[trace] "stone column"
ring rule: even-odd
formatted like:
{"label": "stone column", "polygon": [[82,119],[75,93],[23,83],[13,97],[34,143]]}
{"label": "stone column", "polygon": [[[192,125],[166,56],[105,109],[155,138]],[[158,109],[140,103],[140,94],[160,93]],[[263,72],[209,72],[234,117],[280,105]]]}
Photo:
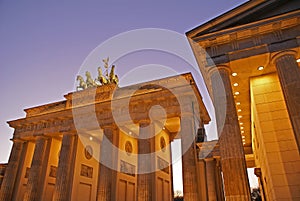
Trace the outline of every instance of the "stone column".
{"label": "stone column", "polygon": [[206,167],[205,160],[203,159],[199,159],[198,162],[198,177],[199,181],[198,186],[199,193],[198,194],[200,199],[199,200],[203,201],[207,201],[208,199],[208,193],[207,184],[206,171]]}
{"label": "stone column", "polygon": [[223,186],[223,182],[222,178],[221,169],[220,158],[215,158],[216,162],[215,174],[216,178],[216,183],[217,199],[219,201],[223,201],[225,200],[224,195]]}
{"label": "stone column", "polygon": [[208,200],[219,200],[217,199],[216,184],[216,177],[215,173],[216,165],[215,160],[212,158],[206,158],[205,160],[204,158],[206,165],[206,176],[207,182],[208,196]]}
{"label": "stone column", "polygon": [[104,136],[103,134],[103,139],[101,144],[100,163],[98,177],[97,199],[99,201],[110,201],[115,200],[115,193],[117,192],[112,192],[113,186],[113,177],[115,178],[114,174],[116,173],[116,168],[117,167],[113,166],[117,164],[114,162],[116,156],[114,154],[115,150],[113,149],[116,132],[114,132],[115,128],[115,127],[111,125],[109,126],[104,126],[103,128]]}
{"label": "stone column", "polygon": [[[174,191],[173,176],[173,164],[172,157],[171,142],[174,141],[170,139],[169,141],[169,145],[168,143],[167,147],[169,146],[170,157],[169,161],[170,167],[170,177],[171,179],[170,178],[171,190],[171,196],[173,199],[174,195]],[[170,133],[169,136],[170,138]]]}
{"label": "stone column", "polygon": [[68,133],[63,135],[61,148],[60,151],[59,161],[58,165],[55,188],[53,195],[53,201],[66,201],[70,200],[70,188],[73,175],[71,169],[72,171],[73,162],[74,158],[75,144],[77,137],[76,135]]}
{"label": "stone column", "polygon": [[300,152],[300,69],[296,61],[295,52],[289,51],[291,52],[285,52],[275,55],[274,59],[279,79],[284,96],[286,103],[287,108],[290,119],[294,132],[295,138],[298,146],[299,154]]}
{"label": "stone column", "polygon": [[256,168],[254,169],[254,173],[258,178],[258,179],[260,186],[259,184],[260,188],[260,192],[263,199],[264,201],[268,200],[266,198],[264,184],[262,175],[261,168]]}
{"label": "stone column", "polygon": [[247,201],[251,200],[250,195],[250,191],[247,172],[243,146],[240,129],[233,96],[229,74],[229,69],[226,67],[220,67],[212,70],[211,73],[211,81],[213,98],[213,102],[216,114],[217,127],[219,139],[221,160],[224,182],[225,197],[227,201]]}
{"label": "stone column", "polygon": [[137,196],[136,200],[139,201],[150,201],[152,200],[154,195],[152,195],[152,187],[151,176],[152,178],[151,169],[151,164],[152,166],[151,159],[152,159],[151,154],[151,142],[152,134],[154,138],[153,127],[153,125],[151,125],[149,120],[139,121],[139,129],[138,150],[138,165],[137,170],[138,168],[137,177]]}
{"label": "stone column", "polygon": [[180,128],[181,126],[181,143],[183,154],[182,160],[183,178],[183,188],[184,200],[187,201],[197,201],[199,197],[200,197],[198,193],[199,191],[199,186],[197,180],[197,168],[196,166],[197,158],[195,142],[195,134],[194,121],[192,116],[190,115],[185,115],[181,117]]}
{"label": "stone column", "polygon": [[0,192],[0,201],[7,201],[12,199],[12,195],[14,190],[15,183],[17,176],[17,174],[20,164],[18,163],[22,160],[20,158],[21,156],[24,144],[24,142],[18,139],[14,139],[13,141],[14,141],[9,160],[1,187]]}
{"label": "stone column", "polygon": [[49,142],[45,136],[37,136],[36,139],[34,152],[32,160],[26,189],[23,201],[34,201],[41,200],[41,196],[43,189],[44,178],[42,174],[44,165],[44,163],[46,156],[46,150],[48,142]]}

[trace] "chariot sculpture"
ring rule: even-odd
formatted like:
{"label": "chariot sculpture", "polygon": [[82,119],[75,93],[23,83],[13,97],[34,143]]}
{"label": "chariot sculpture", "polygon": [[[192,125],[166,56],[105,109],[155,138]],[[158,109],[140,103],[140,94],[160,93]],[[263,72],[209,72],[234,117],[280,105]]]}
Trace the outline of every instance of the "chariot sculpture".
{"label": "chariot sculpture", "polygon": [[112,65],[110,69],[110,73],[108,73],[109,69],[109,63],[108,65],[109,59],[109,57],[106,57],[108,58],[102,60],[104,64],[105,73],[104,75],[101,67],[98,67],[98,76],[96,79],[92,79],[91,73],[88,71],[86,71],[85,76],[86,76],[86,80],[80,75],[77,76],[77,81],[79,81],[78,85],[76,88],[77,91],[92,87],[101,86],[110,84],[114,84],[118,85],[119,81],[118,77],[115,73],[115,65]]}

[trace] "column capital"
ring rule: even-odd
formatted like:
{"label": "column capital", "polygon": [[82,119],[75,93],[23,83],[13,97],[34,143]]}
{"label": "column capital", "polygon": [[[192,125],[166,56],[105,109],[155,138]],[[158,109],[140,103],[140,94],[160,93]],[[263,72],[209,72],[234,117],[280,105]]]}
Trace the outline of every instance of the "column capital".
{"label": "column capital", "polygon": [[283,50],[285,51],[281,51],[274,54],[271,58],[271,62],[272,64],[276,64],[276,60],[282,57],[282,56],[291,55],[295,57],[296,59],[297,55],[297,52],[293,50]]}
{"label": "column capital", "polygon": [[101,125],[100,128],[102,129],[112,129],[113,130],[118,128],[118,126],[114,123],[112,123],[110,124]]}
{"label": "column capital", "polygon": [[45,139],[46,140],[50,138],[51,137],[49,137],[45,135],[39,135],[35,136],[36,140],[41,139]]}
{"label": "column capital", "polygon": [[226,70],[230,75],[232,72],[232,71],[229,66],[230,65],[219,65],[212,67],[208,70],[208,74],[210,78],[213,74],[222,70]]}
{"label": "column capital", "polygon": [[24,143],[26,141],[20,138],[11,138],[13,139],[9,139],[14,143],[17,142]]}
{"label": "column capital", "polygon": [[76,131],[71,131],[67,132],[60,132],[60,134],[64,135],[62,136],[67,135],[73,136],[77,135],[77,132]]}
{"label": "column capital", "polygon": [[261,169],[262,168],[255,168],[254,170],[254,174],[259,178],[260,178],[262,174]]}
{"label": "column capital", "polygon": [[214,158],[212,157],[208,158],[204,158],[204,161],[207,162],[214,161]]}
{"label": "column capital", "polygon": [[144,127],[148,126],[152,123],[150,118],[145,118],[147,119],[142,119],[138,120],[138,123],[140,127]]}

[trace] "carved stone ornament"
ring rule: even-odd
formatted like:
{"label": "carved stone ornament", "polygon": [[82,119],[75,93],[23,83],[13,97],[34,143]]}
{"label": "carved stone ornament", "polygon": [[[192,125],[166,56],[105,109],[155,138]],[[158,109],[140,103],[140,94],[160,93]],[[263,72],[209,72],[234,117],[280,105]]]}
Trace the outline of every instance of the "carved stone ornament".
{"label": "carved stone ornament", "polygon": [[84,154],[87,160],[88,158],[88,160],[91,159],[93,156],[93,148],[89,145],[87,145],[84,150]]}
{"label": "carved stone ornament", "polygon": [[132,153],[133,149],[132,145],[130,141],[126,141],[125,146],[125,150],[128,155],[130,155]]}
{"label": "carved stone ornament", "polygon": [[84,177],[91,178],[93,177],[93,167],[88,166],[83,164],[81,164],[81,168],[80,175]]}
{"label": "carved stone ornament", "polygon": [[166,149],[166,142],[164,137],[161,137],[160,140],[160,147],[162,151],[165,151]]}

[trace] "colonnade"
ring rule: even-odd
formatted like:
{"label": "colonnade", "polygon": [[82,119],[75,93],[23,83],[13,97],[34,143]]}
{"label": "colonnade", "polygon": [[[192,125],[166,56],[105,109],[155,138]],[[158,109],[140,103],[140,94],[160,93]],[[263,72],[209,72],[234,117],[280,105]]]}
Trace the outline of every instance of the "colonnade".
{"label": "colonnade", "polygon": [[[102,127],[104,136],[101,145],[100,159],[98,176],[97,193],[96,197],[97,201],[109,201],[116,200],[116,180],[118,156],[113,146],[118,146],[119,135],[120,130],[114,125],[110,125]],[[149,125],[149,121],[141,121],[139,124],[140,129],[139,133],[140,137],[138,140],[138,159],[136,200],[139,201],[149,201],[155,199],[155,188],[152,187],[155,181],[151,172],[155,167],[150,168],[155,164],[155,159],[149,153],[154,152],[154,146],[153,124]],[[56,176],[54,191],[52,201],[64,201],[72,199],[72,185],[73,179],[77,145],[79,138],[76,132],[71,132],[67,133],[62,133],[61,146],[59,153],[59,159]],[[30,139],[35,143],[34,150],[23,200],[30,201],[42,200],[44,191],[44,185],[46,177],[46,171],[48,164],[48,159],[50,151],[51,137],[43,135],[40,135]],[[13,200],[13,194],[17,192],[18,185],[16,185],[16,181],[19,180],[21,170],[24,168],[20,162],[22,159],[22,153],[26,151],[26,140],[15,139],[5,176],[1,187],[0,196],[1,201]]]}

